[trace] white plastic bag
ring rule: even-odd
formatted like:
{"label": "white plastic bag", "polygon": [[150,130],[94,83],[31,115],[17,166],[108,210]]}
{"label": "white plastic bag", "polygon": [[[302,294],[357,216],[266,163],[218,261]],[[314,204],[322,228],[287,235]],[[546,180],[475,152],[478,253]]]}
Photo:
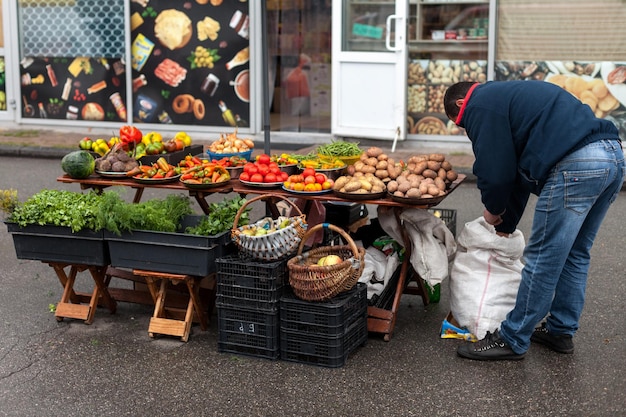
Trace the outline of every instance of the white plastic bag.
{"label": "white plastic bag", "polygon": [[498,236],[494,227],[487,222],[481,217],[465,224],[457,239],[457,252],[450,272],[450,309],[453,316],[461,326],[466,327],[477,339],[482,339],[488,330],[492,332],[499,328],[502,321],[514,306],[520,282],[523,265],[521,261],[525,245],[524,237],[521,231],[517,230],[508,237]]}

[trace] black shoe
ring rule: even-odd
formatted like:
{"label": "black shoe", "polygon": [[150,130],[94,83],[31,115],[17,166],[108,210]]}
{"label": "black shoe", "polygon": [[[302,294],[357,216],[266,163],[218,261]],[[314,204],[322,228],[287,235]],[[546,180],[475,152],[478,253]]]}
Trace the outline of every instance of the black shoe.
{"label": "black shoe", "polygon": [[565,354],[572,354],[574,351],[573,339],[571,335],[563,334],[557,334],[549,332],[545,325],[545,321],[540,327],[536,328],[531,336],[531,342],[539,343],[549,348],[554,351]]}
{"label": "black shoe", "polygon": [[458,347],[457,352],[458,355],[465,358],[477,360],[520,360],[524,358],[525,354],[516,354],[511,348],[499,335],[498,329],[493,333],[487,332],[485,338],[476,342],[468,342],[463,344]]}

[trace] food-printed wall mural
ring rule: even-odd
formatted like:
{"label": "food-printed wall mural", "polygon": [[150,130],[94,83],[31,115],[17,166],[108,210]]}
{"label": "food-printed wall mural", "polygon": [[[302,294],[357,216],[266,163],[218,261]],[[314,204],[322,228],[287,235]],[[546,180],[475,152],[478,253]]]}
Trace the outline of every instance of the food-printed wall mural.
{"label": "food-printed wall mural", "polygon": [[[158,123],[221,126],[247,126],[249,118],[250,85],[249,62],[249,17],[247,1],[195,0],[176,2],[169,0],[132,0],[130,4],[131,50],[131,63],[125,63],[124,56],[108,57],[87,56],[69,57],[26,56],[20,61],[22,117],[120,122],[129,120],[135,123]],[[126,78],[129,74],[132,78],[132,107],[126,97]]]}
{"label": "food-printed wall mural", "polygon": [[202,0],[175,2],[168,0],[133,0],[131,4],[131,33],[133,92],[133,121],[140,122],[222,126],[246,126],[249,119],[249,23],[248,4],[244,1]]}
{"label": "food-printed wall mural", "polygon": [[[609,62],[575,62],[549,61],[527,62],[497,61],[495,67],[495,80],[501,81],[512,80],[539,80],[556,84],[569,91],[590,107],[598,117],[610,119],[620,130],[621,137],[626,139],[626,64]],[[487,78],[487,61],[435,60],[411,60],[408,68],[407,131],[411,134],[436,135],[463,135],[464,131],[446,118],[443,106],[443,97],[448,86],[459,81],[470,81],[485,82]]]}
{"label": "food-printed wall mural", "polygon": [[126,121],[125,90],[125,65],[122,59],[110,60],[106,58],[96,58],[82,57],[42,58],[26,57],[21,60],[21,98],[22,118],[40,118],[103,121]]}

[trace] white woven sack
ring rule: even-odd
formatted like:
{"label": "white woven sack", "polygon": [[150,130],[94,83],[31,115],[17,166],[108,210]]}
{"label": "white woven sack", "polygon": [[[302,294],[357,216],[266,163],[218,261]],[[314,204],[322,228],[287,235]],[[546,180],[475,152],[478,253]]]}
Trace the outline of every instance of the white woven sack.
{"label": "white woven sack", "polygon": [[451,268],[450,281],[450,311],[461,326],[466,328],[479,339],[483,338],[487,331],[494,331],[499,328],[507,313],[513,309],[521,279],[521,271],[523,267],[521,260],[525,245],[524,237],[521,231],[517,230],[508,237],[497,236],[494,226],[488,224],[482,216],[465,224],[457,239],[457,252]]}

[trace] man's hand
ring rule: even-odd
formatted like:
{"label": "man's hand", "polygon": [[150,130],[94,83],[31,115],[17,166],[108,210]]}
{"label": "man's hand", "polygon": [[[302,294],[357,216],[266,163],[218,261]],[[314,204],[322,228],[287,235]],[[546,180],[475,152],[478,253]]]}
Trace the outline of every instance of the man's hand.
{"label": "man's hand", "polygon": [[484,209],[483,216],[488,224],[490,224],[494,226],[496,226],[502,223],[503,221],[501,215],[495,215],[491,213],[486,209]]}

